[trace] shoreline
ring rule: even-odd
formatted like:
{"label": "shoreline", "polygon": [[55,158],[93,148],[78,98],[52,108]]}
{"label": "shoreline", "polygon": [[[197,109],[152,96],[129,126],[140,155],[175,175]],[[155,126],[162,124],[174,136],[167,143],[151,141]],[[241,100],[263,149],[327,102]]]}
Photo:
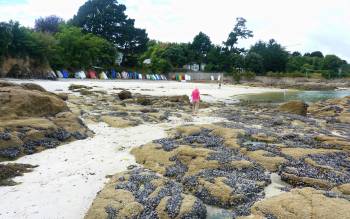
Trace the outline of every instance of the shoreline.
{"label": "shoreline", "polygon": [[[31,155],[25,156],[14,161],[4,163],[22,163],[40,165],[31,172],[15,178],[14,181],[23,183],[12,187],[0,187],[0,195],[7,198],[0,201],[0,217],[13,218],[40,218],[58,214],[62,218],[82,218],[88,210],[96,195],[109,180],[106,176],[113,175],[127,170],[129,166],[139,167],[130,151],[154,140],[167,138],[167,132],[179,126],[224,123],[235,121],[235,117],[231,118],[228,109],[220,115],[220,107],[216,108],[215,104],[209,108],[201,110],[199,116],[192,117],[186,114],[188,109],[181,111],[179,116],[175,115],[170,116],[166,122],[146,122],[132,127],[120,128],[113,128],[104,123],[89,120],[91,116],[97,113],[111,113],[113,108],[105,108],[103,100],[114,97],[122,89],[127,89],[131,92],[158,97],[162,96],[188,94],[192,87],[197,85],[203,94],[209,94],[202,97],[205,101],[216,103],[233,99],[230,93],[235,92],[249,93],[264,92],[280,89],[258,88],[250,88],[243,86],[228,86],[219,90],[216,85],[174,82],[163,82],[123,81],[119,82],[109,81],[95,81],[65,80],[52,82],[33,80],[9,80],[16,83],[29,82],[37,83],[49,91],[68,93],[72,99],[68,98],[68,105],[72,111],[79,115],[82,110],[90,114],[85,121],[90,129],[95,132],[95,136],[84,140],[76,141],[55,148]],[[92,91],[106,91],[105,97],[97,96],[82,96],[75,92],[71,92],[68,88],[72,84],[92,86]],[[279,192],[281,181],[275,176],[271,175],[272,183],[265,187],[266,191],[270,191],[266,198],[281,194]],[[89,106],[91,100],[97,100],[94,104],[98,105],[94,108],[83,108]],[[247,109],[252,110],[257,119],[259,110],[247,107]],[[243,119],[239,124],[251,121]],[[130,102],[125,102],[127,111]],[[172,108],[175,113],[180,110]],[[62,212],[62,208],[69,210]],[[169,92],[162,92],[169,89]],[[253,125],[253,130],[257,127]]]}

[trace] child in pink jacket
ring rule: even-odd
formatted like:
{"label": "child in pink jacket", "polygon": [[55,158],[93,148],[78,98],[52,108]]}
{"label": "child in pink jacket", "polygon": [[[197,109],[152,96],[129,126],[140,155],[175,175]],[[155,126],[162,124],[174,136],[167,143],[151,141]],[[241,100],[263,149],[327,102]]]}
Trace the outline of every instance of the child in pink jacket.
{"label": "child in pink jacket", "polygon": [[192,100],[192,114],[196,114],[199,108],[200,100],[200,93],[197,87],[192,91],[192,96],[191,94]]}

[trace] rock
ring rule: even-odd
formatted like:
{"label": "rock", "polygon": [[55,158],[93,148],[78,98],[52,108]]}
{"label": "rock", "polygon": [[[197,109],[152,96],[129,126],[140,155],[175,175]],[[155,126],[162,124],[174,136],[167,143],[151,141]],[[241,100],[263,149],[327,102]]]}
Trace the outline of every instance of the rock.
{"label": "rock", "polygon": [[84,219],[107,218],[180,218],[206,218],[206,207],[199,199],[191,195],[184,194],[183,189],[181,184],[158,175],[152,172],[142,169],[136,169],[131,171],[118,174],[111,179],[102,191],[100,191],[86,215]]}
{"label": "rock", "polygon": [[84,85],[72,84],[71,84],[68,89],[72,91],[83,89],[86,89],[89,90],[93,88]]}
{"label": "rock", "polygon": [[26,89],[31,90],[35,90],[43,92],[46,92],[46,90],[41,86],[37,84],[31,83],[23,83],[20,85]]}
{"label": "rock", "polygon": [[119,93],[118,94],[119,99],[122,100],[131,99],[132,97],[132,95],[130,91],[122,90],[124,91],[122,91]]}
{"label": "rock", "polygon": [[346,195],[350,195],[350,183],[346,184],[344,184],[337,187],[336,187],[335,191],[338,191]]}
{"label": "rock", "polygon": [[102,116],[101,119],[101,121],[106,123],[110,126],[116,128],[125,128],[133,126],[136,126],[140,124],[142,122],[138,121],[133,121],[121,118],[122,117],[106,116]]}
{"label": "rock", "polygon": [[278,110],[282,112],[294,114],[305,116],[307,115],[307,110],[308,106],[305,102],[301,101],[290,101],[288,102],[283,104],[279,106]]}
{"label": "rock", "polygon": [[66,104],[63,100],[52,94],[46,92],[42,92],[34,90],[27,90],[15,87],[4,87],[0,89],[0,117],[23,116],[31,117],[32,116],[36,117],[49,116],[53,116],[58,113],[64,111],[68,111],[68,108]]}
{"label": "rock", "polygon": [[285,158],[277,156],[269,156],[269,152],[262,150],[255,150],[257,151],[253,151],[247,152],[247,156],[258,163],[271,172],[276,172],[281,164],[286,163],[287,161]]}
{"label": "rock", "polygon": [[336,218],[343,219],[350,218],[350,203],[348,200],[337,198],[331,198],[324,195],[324,192],[310,188],[304,188],[302,189],[295,189],[290,192],[279,195],[266,200],[261,201],[254,204],[252,211],[253,215],[257,215],[265,217],[282,219],[283,218],[295,219],[304,218],[310,218],[327,219]]}
{"label": "rock", "polygon": [[32,154],[43,150],[57,147],[63,142],[75,140],[80,140],[92,136],[92,132],[85,126],[81,119],[69,111],[68,107],[65,102],[56,95],[45,91],[39,91],[41,88],[29,83],[26,90],[23,86],[12,86],[0,87],[0,152],[0,159],[11,160],[27,154]]}
{"label": "rock", "polygon": [[37,167],[35,166],[34,166],[26,164],[9,164],[3,165],[5,164],[0,164],[0,186],[13,186],[17,184],[10,179],[12,178],[23,175],[23,173],[31,172],[33,168]]}
{"label": "rock", "polygon": [[141,105],[146,106],[148,106],[152,104],[151,100],[149,98],[143,97],[138,97],[136,102]]}
{"label": "rock", "polygon": [[62,100],[67,101],[69,97],[67,93],[58,93],[57,96],[62,99]]}

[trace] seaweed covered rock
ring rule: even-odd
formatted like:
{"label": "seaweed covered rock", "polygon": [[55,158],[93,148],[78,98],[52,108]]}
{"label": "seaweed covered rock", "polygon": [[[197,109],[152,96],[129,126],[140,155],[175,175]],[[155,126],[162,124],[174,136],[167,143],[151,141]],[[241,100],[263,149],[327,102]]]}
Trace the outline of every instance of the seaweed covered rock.
{"label": "seaweed covered rock", "polygon": [[17,184],[10,179],[18,176],[22,176],[24,172],[25,173],[32,171],[33,167],[34,168],[36,167],[31,165],[25,164],[0,164],[0,186],[12,186]]}
{"label": "seaweed covered rock", "polygon": [[118,94],[119,99],[122,100],[131,99],[132,97],[132,95],[130,91],[122,90],[124,91],[122,91],[119,93]]}
{"label": "seaweed covered rock", "polygon": [[84,124],[81,119],[69,111],[68,107],[64,101],[54,94],[45,91],[39,87],[33,84],[17,86],[13,84],[0,88],[0,121],[0,160],[4,160],[15,159],[22,155],[31,154],[47,149],[54,148],[65,142],[76,140],[84,139],[93,134]]}
{"label": "seaweed covered rock", "polygon": [[330,189],[336,186],[339,186],[350,182],[350,174],[349,170],[350,164],[350,160],[348,160],[348,154],[339,152],[337,153],[315,154],[309,155],[300,159],[291,161],[282,165],[280,169],[280,174],[283,180],[293,185],[298,186],[306,186],[313,187],[321,189]]}
{"label": "seaweed covered rock", "polygon": [[105,187],[102,191],[100,191],[86,215],[84,219],[107,218],[180,218],[206,218],[206,208],[202,201],[191,195],[183,194],[184,189],[181,184],[152,172],[142,169],[136,169],[131,171],[115,175]]}
{"label": "seaweed covered rock", "polygon": [[306,116],[307,112],[308,105],[305,102],[301,101],[290,101],[286,103],[285,103],[280,106],[279,106],[278,110],[282,112],[294,114],[305,116]]}
{"label": "seaweed covered rock", "polygon": [[268,218],[275,218],[279,219],[288,218],[292,219],[307,218],[329,219],[332,218],[343,219],[350,218],[350,201],[342,198],[332,197],[328,197],[326,193],[322,191],[316,190],[312,188],[304,188],[302,189],[294,189],[290,192],[282,194],[278,196],[265,200],[258,202],[252,207],[252,211],[253,215],[260,216]]}
{"label": "seaweed covered rock", "polygon": [[320,101],[311,105],[309,109],[310,114],[311,114],[317,117],[326,117],[331,118],[336,121],[340,123],[345,123],[350,124],[350,96],[347,96],[347,97],[335,99],[331,99],[324,101]]}
{"label": "seaweed covered rock", "polygon": [[186,126],[177,128],[177,132],[174,138],[161,139],[132,150],[137,162],[143,165],[147,168],[157,172],[164,176],[182,183],[186,191],[192,194],[207,204],[234,209],[235,216],[248,215],[250,207],[256,201],[264,197],[264,188],[269,182],[269,177],[263,168],[257,164],[252,162],[235,148],[237,139],[239,131],[234,129],[226,129],[218,126],[210,125],[206,126]]}

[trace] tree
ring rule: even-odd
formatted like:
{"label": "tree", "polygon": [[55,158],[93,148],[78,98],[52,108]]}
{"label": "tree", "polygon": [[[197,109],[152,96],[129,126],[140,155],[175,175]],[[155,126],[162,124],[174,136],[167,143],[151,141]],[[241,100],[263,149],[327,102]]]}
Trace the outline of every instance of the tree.
{"label": "tree", "polygon": [[271,71],[274,72],[283,72],[286,70],[286,66],[288,59],[288,52],[279,44],[273,39],[271,39],[268,43],[261,41],[257,42],[256,44],[251,47],[249,53],[253,52],[260,55],[263,59],[264,69],[265,72]]}
{"label": "tree", "polygon": [[205,60],[205,59],[212,46],[212,44],[210,38],[205,34],[201,32],[193,39],[192,45],[191,43],[191,48],[194,52],[195,54],[194,61],[200,64],[206,61]]}
{"label": "tree", "polygon": [[338,76],[338,74],[340,67],[345,63],[340,58],[335,55],[326,55],[324,59],[324,64],[323,69],[325,70],[329,70],[329,72],[328,76],[326,75],[324,75],[328,77],[329,78],[333,78]]}
{"label": "tree", "polygon": [[1,22],[0,25],[0,58],[7,54],[9,46],[11,43],[13,39],[13,33],[12,35],[11,25],[7,23],[3,22]]}
{"label": "tree", "polygon": [[35,30],[38,32],[45,32],[53,34],[57,33],[59,30],[59,26],[62,24],[64,24],[64,20],[61,18],[57,16],[53,15],[46,17],[45,18],[41,17],[35,20]]}
{"label": "tree", "polygon": [[311,53],[310,56],[311,57],[325,58],[324,57],[323,55],[322,52],[319,51],[315,51]]}
{"label": "tree", "polygon": [[249,52],[245,58],[245,68],[250,71],[254,72],[258,74],[262,74],[260,73],[264,72],[263,57],[257,53],[251,52],[250,54]]}
{"label": "tree", "polygon": [[162,56],[162,57],[170,62],[172,66],[179,68],[182,68],[187,62],[188,61],[186,55],[188,48],[187,44],[169,44],[169,45],[165,50]]}
{"label": "tree", "polygon": [[51,63],[57,68],[68,68],[72,70],[77,70],[84,69],[88,68],[92,66],[99,66],[107,68],[114,64],[117,53],[116,49],[111,43],[104,39],[96,36],[92,34],[83,34],[79,28],[75,27],[66,26],[61,28],[63,29],[55,36],[58,42],[55,49],[57,56],[51,58]]}
{"label": "tree", "polygon": [[300,52],[296,51],[292,53],[293,58],[294,57],[298,57],[302,56]]}
{"label": "tree", "polygon": [[92,33],[106,39],[115,45],[124,55],[124,65],[133,65],[137,60],[137,55],[143,52],[148,48],[146,46],[149,39],[145,30],[134,27],[134,20],[127,17],[125,13],[126,8],[124,4],[119,4],[117,0],[88,0],[84,5],[79,8],[77,15],[73,17],[72,23],[82,28],[84,32]]}
{"label": "tree", "polygon": [[230,33],[227,40],[224,42],[223,42],[226,47],[229,51],[236,52],[238,52],[242,49],[235,48],[235,46],[238,42],[239,39],[247,39],[251,37],[253,37],[253,32],[247,29],[246,25],[246,21],[244,18],[240,17],[236,18],[236,23],[234,28]]}

